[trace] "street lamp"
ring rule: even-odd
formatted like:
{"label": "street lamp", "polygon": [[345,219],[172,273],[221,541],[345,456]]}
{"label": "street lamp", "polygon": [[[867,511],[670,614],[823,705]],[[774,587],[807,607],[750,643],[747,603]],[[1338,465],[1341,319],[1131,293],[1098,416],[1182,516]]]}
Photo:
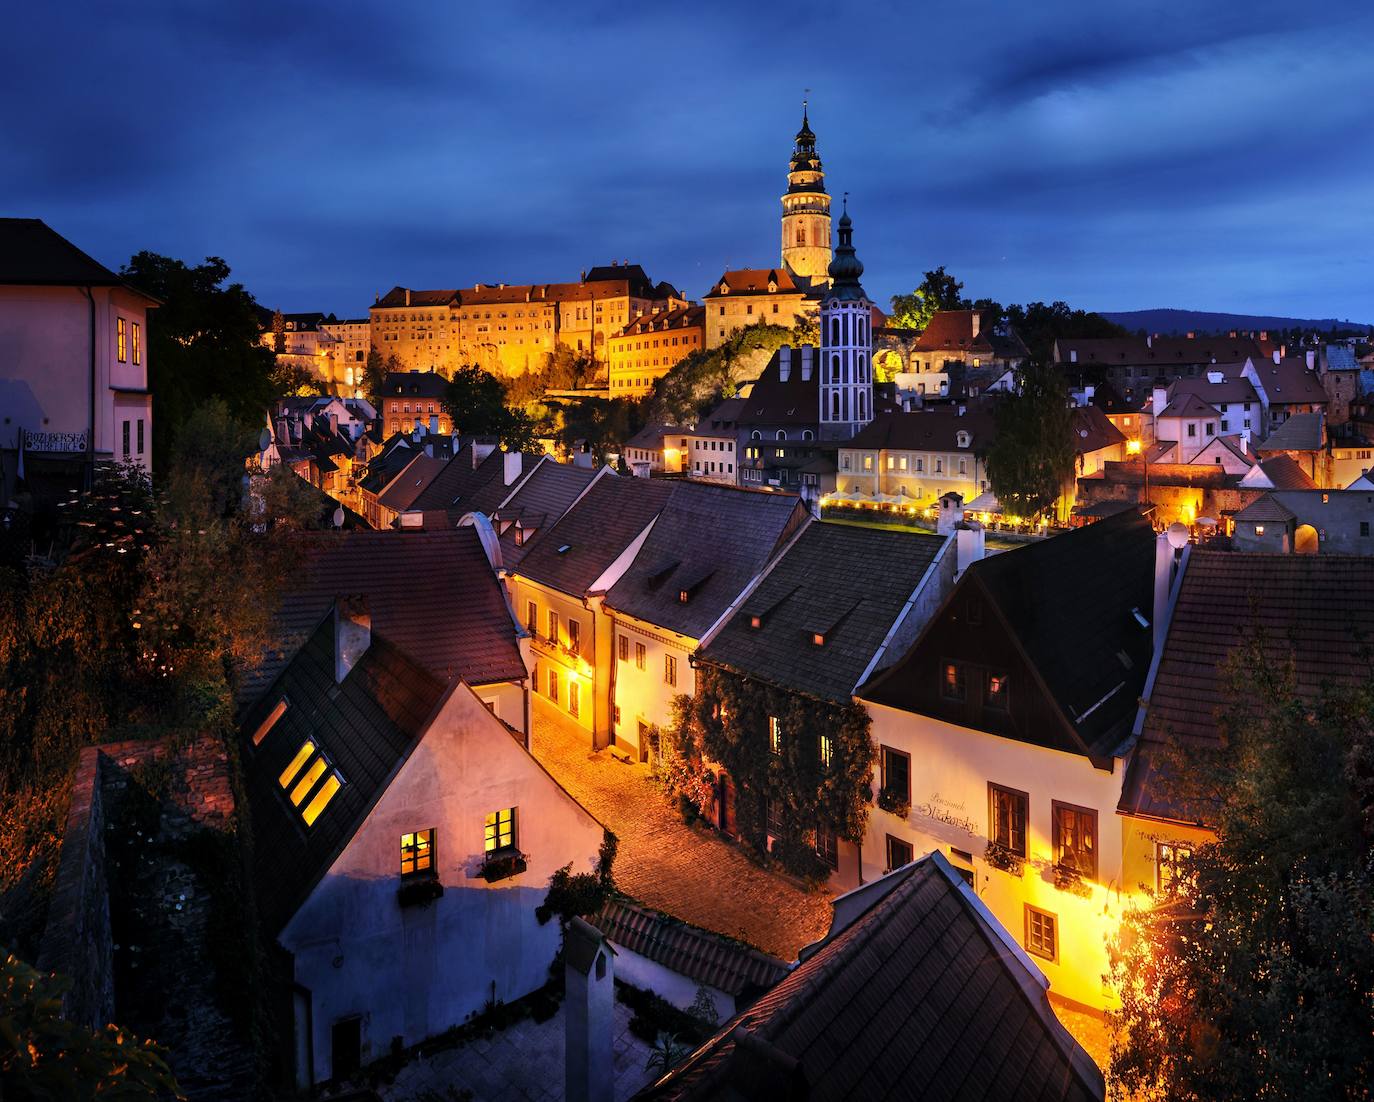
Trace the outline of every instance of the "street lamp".
{"label": "street lamp", "polygon": [[1127,453],[1132,456],[1139,455],[1141,459],[1143,476],[1143,504],[1148,507],[1148,462],[1143,450],[1142,441],[1138,438],[1132,438],[1126,442]]}

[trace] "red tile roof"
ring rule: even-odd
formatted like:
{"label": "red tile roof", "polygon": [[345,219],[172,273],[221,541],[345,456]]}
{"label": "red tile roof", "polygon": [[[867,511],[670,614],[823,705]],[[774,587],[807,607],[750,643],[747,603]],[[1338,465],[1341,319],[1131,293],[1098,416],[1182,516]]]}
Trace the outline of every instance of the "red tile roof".
{"label": "red tile roof", "polygon": [[1374,557],[1247,554],[1193,549],[1190,553],[1147,710],[1141,737],[1125,777],[1119,810],[1125,813],[1193,823],[1206,817],[1181,804],[1169,791],[1170,759],[1165,747],[1214,745],[1219,737],[1217,715],[1227,704],[1225,662],[1243,640],[1258,637],[1269,662],[1292,662],[1300,695],[1315,698],[1323,682],[1348,686],[1368,680],[1370,667],[1360,641],[1374,638]]}
{"label": "red tile roof", "polygon": [[[727,270],[715,283],[711,291],[703,297],[708,299],[740,294],[799,293],[799,289],[788,272],[783,267],[773,269],[751,269]],[[729,287],[728,293],[721,290],[722,283]],[[769,292],[770,281],[776,288],[775,292]]]}

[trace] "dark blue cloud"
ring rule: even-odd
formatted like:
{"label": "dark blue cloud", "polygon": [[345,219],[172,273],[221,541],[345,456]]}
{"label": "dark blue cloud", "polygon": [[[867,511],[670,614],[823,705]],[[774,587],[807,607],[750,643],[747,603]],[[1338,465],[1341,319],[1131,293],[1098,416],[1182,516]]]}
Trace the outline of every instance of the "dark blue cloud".
{"label": "dark blue cloud", "polygon": [[1367,91],[1374,82],[1373,15],[1364,4],[1080,2],[914,6],[907,3],[659,6],[144,1],[134,5],[26,5],[1,39],[0,210],[40,216],[111,265],[144,247],[187,258],[221,254],[265,303],[357,314],[390,285],[462,286],[479,280],[567,280],[589,265],[627,257],[698,296],[724,267],[777,263],[778,202],[800,98],[807,87],[832,192],[849,191],[869,292],[881,301],[944,263],[975,293],[1011,301],[1060,298],[1099,309],[1166,305],[1374,319]]}

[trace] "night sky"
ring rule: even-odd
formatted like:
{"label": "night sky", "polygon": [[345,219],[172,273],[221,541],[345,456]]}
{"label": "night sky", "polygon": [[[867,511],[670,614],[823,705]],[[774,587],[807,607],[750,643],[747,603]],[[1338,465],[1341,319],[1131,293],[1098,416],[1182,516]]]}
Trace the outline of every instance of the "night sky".
{"label": "night sky", "polygon": [[699,298],[724,268],[778,264],[779,201],[805,87],[831,194],[847,191],[868,293],[881,304],[941,263],[966,282],[966,293],[1009,301],[1061,299],[1094,309],[1178,307],[1374,321],[1374,4],[1248,3],[756,4],[261,3],[135,3],[29,4],[9,10],[0,44],[0,213],[39,217],[111,267],[143,247],[189,260],[219,254],[266,306],[357,315],[394,283],[422,287],[576,279],[581,268],[627,257]]}

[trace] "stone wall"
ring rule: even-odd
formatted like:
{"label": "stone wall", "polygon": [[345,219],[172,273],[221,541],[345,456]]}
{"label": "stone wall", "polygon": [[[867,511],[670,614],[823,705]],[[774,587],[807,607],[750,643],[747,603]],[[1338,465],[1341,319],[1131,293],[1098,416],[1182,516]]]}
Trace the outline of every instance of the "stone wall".
{"label": "stone wall", "polygon": [[63,840],[58,871],[38,961],[39,970],[57,972],[73,980],[73,986],[63,998],[63,1011],[69,1019],[96,1030],[113,1019],[114,1002],[112,940],[104,839],[105,820],[100,777],[101,749],[89,746],[80,753]]}

